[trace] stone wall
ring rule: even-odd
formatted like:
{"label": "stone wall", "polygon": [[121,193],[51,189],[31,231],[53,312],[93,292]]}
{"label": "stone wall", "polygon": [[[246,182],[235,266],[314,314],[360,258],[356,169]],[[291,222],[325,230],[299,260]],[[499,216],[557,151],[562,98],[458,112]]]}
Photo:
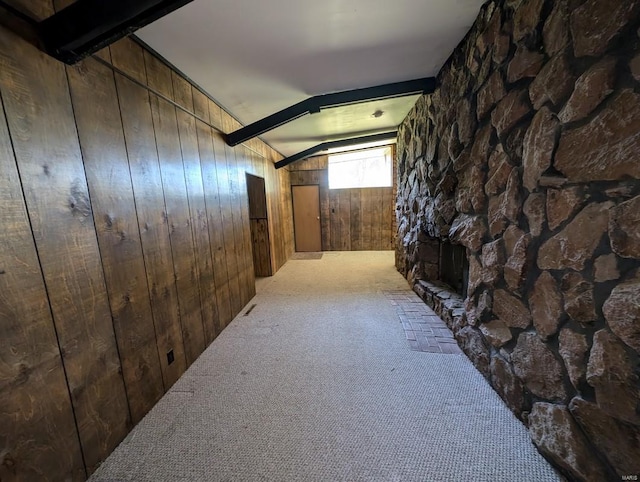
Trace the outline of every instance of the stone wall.
{"label": "stone wall", "polygon": [[397,267],[421,293],[437,278],[438,242],[446,239],[466,246],[470,265],[468,296],[459,315],[446,318],[465,352],[528,429],[539,450],[573,480],[619,480],[622,475],[640,475],[640,60],[640,0],[494,0],[485,4],[473,28],[439,74],[439,87],[434,94],[422,97],[400,127],[398,143],[398,231],[396,251]]}

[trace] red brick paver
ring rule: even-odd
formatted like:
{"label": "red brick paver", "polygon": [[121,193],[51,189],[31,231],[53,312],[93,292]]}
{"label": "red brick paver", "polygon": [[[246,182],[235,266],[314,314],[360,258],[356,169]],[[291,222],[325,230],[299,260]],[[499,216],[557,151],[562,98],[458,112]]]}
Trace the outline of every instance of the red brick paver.
{"label": "red brick paver", "polygon": [[385,290],[384,294],[395,307],[399,319],[405,331],[405,335],[411,349],[415,351],[446,354],[463,354],[454,338],[452,333],[446,325],[429,306],[427,306],[413,291],[395,291]]}

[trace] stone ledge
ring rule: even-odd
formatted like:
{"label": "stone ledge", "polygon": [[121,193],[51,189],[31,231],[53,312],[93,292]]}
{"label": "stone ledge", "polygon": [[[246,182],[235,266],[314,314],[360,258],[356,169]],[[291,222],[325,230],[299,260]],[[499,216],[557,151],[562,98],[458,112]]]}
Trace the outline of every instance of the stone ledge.
{"label": "stone ledge", "polygon": [[463,298],[445,283],[434,281],[417,280],[412,287],[414,291],[428,306],[432,308],[454,334],[455,334],[466,325],[464,302]]}

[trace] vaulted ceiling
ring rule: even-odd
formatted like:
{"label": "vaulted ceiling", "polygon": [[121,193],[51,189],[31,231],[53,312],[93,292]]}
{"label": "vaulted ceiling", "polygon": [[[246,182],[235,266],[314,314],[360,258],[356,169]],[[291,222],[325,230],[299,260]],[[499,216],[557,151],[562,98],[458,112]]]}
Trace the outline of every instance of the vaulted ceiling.
{"label": "vaulted ceiling", "polygon": [[[182,71],[205,90],[243,124],[250,124],[312,96],[434,76],[473,24],[483,0],[323,0],[196,0],[140,30],[135,34]],[[417,99],[416,94],[326,109],[319,113],[308,115],[264,133],[261,137],[282,154],[289,156],[323,142],[390,131],[398,126]]]}

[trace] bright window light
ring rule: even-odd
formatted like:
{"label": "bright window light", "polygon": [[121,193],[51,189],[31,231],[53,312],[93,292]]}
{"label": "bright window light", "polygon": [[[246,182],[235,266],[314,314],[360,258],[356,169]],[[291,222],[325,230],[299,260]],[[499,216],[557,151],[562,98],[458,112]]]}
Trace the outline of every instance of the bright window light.
{"label": "bright window light", "polygon": [[391,147],[386,146],[381,148],[368,149],[338,154],[328,155],[328,167],[329,189],[380,187],[392,187],[392,170]]}

